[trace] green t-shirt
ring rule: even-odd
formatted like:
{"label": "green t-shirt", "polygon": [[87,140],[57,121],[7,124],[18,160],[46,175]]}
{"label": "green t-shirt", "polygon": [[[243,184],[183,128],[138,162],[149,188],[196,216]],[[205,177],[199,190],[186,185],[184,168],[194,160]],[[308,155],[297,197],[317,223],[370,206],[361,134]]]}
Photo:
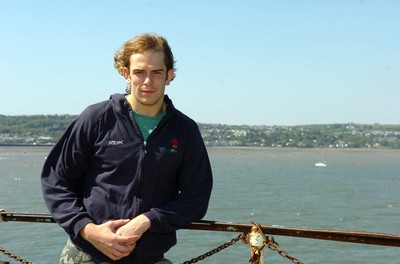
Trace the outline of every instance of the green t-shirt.
{"label": "green t-shirt", "polygon": [[141,131],[144,141],[145,139],[146,141],[149,136],[154,130],[165,115],[165,112],[160,114],[161,115],[154,116],[150,116],[142,115],[132,110],[133,114],[134,117]]}

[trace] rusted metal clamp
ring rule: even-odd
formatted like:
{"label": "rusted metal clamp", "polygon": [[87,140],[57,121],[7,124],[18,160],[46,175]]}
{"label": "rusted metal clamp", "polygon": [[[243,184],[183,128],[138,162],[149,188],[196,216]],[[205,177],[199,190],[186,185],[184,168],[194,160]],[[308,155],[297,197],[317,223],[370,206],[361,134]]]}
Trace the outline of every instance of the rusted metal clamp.
{"label": "rusted metal clamp", "polygon": [[243,240],[241,240],[245,243],[247,243],[251,246],[250,251],[250,258],[249,262],[252,264],[262,264],[264,263],[263,258],[263,250],[265,246],[268,241],[260,226],[256,223],[252,222],[251,232],[247,234],[246,238]]}

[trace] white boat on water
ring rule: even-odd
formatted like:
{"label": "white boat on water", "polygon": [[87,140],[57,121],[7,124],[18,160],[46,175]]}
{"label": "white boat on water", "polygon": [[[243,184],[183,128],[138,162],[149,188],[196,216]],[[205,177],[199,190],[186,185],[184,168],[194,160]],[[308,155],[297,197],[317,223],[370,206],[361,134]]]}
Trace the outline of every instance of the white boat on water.
{"label": "white boat on water", "polygon": [[327,166],[326,162],[317,162],[316,164],[315,162],[315,167],[327,167]]}

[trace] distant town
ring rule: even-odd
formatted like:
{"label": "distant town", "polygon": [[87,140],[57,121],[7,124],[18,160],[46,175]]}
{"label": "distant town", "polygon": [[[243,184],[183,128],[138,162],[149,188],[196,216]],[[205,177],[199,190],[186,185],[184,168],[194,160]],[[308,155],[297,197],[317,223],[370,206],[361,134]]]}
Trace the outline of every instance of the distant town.
{"label": "distant town", "polygon": [[[199,127],[206,145],[210,147],[215,146],[231,146],[285,148],[351,148],[400,149],[400,125],[362,124],[347,123],[345,124],[323,124],[288,126],[262,126],[211,124],[198,123]],[[5,146],[50,146],[55,144],[69,124],[71,123],[76,116],[72,115],[44,115],[12,116],[0,115],[0,145]]]}

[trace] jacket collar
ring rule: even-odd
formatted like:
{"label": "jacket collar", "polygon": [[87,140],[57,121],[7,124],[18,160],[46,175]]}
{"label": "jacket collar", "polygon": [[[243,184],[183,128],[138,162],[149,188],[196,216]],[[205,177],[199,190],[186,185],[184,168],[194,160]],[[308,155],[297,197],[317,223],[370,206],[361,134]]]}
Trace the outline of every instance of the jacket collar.
{"label": "jacket collar", "polygon": [[[116,111],[121,112],[129,111],[129,105],[125,97],[128,94],[122,94],[118,93],[110,96],[110,100],[112,101],[113,106]],[[171,99],[167,96],[169,95],[164,95],[164,102],[165,102],[167,106],[166,115],[168,116],[175,112],[175,108],[173,104]]]}

